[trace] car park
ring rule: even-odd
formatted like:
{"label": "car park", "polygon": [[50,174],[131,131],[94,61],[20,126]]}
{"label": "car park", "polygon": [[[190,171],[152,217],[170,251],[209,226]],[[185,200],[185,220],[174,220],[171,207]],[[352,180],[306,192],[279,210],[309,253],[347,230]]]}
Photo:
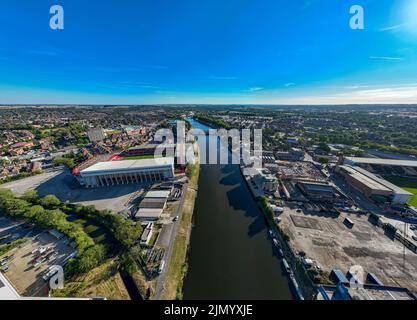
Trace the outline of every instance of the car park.
{"label": "car park", "polygon": [[43,280],[46,282],[58,272],[58,268],[57,268],[53,266],[52,267],[51,266],[43,276]]}

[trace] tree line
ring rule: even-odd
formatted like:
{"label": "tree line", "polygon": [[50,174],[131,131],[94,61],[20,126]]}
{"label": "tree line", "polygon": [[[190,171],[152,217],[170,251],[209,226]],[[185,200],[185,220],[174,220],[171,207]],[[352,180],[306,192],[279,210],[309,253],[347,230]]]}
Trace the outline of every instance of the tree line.
{"label": "tree line", "polygon": [[96,222],[111,232],[122,250],[126,250],[133,246],[137,241],[142,231],[141,225],[130,220],[126,220],[121,216],[113,213],[107,210],[100,211],[93,206],[83,206],[79,204],[74,204],[62,203],[55,195],[48,195],[41,198],[35,190],[30,190],[26,192],[20,197],[15,196],[12,191],[4,189],[0,189],[0,215],[4,215],[14,219],[24,220],[31,223],[40,228],[44,229],[53,228],[74,240],[77,246],[77,253],[75,257],[69,261],[65,267],[67,275],[73,275],[85,273],[102,264],[106,258],[108,252],[106,247],[102,244],[96,244],[92,238],[85,232],[80,224],[68,221],[68,216],[72,214],[92,220]]}

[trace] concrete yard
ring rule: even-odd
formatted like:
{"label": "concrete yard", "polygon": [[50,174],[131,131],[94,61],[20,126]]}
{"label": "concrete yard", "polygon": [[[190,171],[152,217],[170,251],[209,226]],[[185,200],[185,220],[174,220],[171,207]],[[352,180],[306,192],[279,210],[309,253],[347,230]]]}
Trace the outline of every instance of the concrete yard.
{"label": "concrete yard", "polygon": [[[417,294],[417,275],[415,271],[417,267],[417,255],[403,246],[400,242],[385,234],[383,229],[373,225],[368,220],[368,216],[350,213],[343,213],[339,216],[330,213],[316,212],[312,213],[300,210],[295,207],[286,206],[281,217],[280,227],[290,238],[290,244],[296,253],[303,251],[307,257],[312,259],[324,270],[329,272],[336,267],[345,273],[354,265],[362,266],[365,276],[368,272],[372,272],[386,285],[406,287]],[[350,229],[344,223],[345,216],[354,222],[354,226]]]}
{"label": "concrete yard", "polygon": [[[9,270],[5,275],[14,286],[19,293],[24,296],[41,297],[47,295],[47,282],[44,281],[42,277],[46,270],[53,265],[62,265],[64,261],[68,258],[70,254],[74,252],[74,249],[68,245],[64,238],[59,240],[52,236],[48,233],[44,232],[32,240],[22,247],[8,253],[7,255],[13,254],[14,258],[9,264]],[[35,255],[31,252],[40,247],[50,247],[56,254],[53,259],[45,262],[37,267],[32,266],[30,262],[34,259]]]}
{"label": "concrete yard", "polygon": [[38,191],[41,196],[52,194],[56,195],[61,201],[68,201],[72,203],[79,203],[85,205],[94,205],[99,209],[109,209],[118,212],[126,210],[133,210],[135,205],[132,201],[140,195],[150,185],[146,184],[133,184],[119,185],[108,187],[103,187],[91,189],[84,188],[79,186],[75,179],[67,169],[61,169],[45,173],[5,184],[0,187],[10,189],[19,196],[29,189],[34,189]]}

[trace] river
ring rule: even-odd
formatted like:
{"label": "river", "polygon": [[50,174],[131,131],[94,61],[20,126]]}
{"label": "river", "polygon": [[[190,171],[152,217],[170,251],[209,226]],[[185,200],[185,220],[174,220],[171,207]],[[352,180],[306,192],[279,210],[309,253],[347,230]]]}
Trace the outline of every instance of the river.
{"label": "river", "polygon": [[[191,241],[188,259],[189,266],[183,289],[184,299],[255,299],[292,299],[289,283],[281,268],[281,264],[269,235],[264,217],[248,188],[238,165],[226,164],[228,165],[201,165],[198,194],[195,205],[194,214],[194,225],[191,236]],[[205,130],[210,128],[189,118],[193,127]]]}

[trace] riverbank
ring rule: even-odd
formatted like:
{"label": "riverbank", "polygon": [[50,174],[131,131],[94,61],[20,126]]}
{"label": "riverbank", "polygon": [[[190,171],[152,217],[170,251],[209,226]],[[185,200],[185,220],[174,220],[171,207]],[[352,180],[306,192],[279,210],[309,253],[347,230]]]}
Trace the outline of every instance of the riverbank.
{"label": "riverbank", "polygon": [[[199,189],[194,211],[194,221],[188,258],[189,267],[184,282],[184,299],[197,300],[203,299],[256,300],[262,299],[271,300],[287,300],[292,299],[288,281],[284,275],[275,248],[269,238],[268,231],[263,214],[252,197],[237,164],[201,165],[199,180]],[[194,120],[190,122],[193,126],[206,132],[211,128]],[[218,143],[218,154],[228,147]],[[206,136],[206,144],[213,143],[215,138]]]}
{"label": "riverbank", "polygon": [[[289,238],[274,220],[274,214],[269,207],[269,200],[266,198],[259,195],[264,193],[259,190],[249,175],[245,175],[242,166],[240,166],[240,171],[254,199],[258,204],[260,209],[263,213],[267,224],[276,239],[279,243],[285,259],[289,262],[292,270],[287,276],[291,281],[294,296],[300,299],[312,299],[316,291],[316,287],[308,275],[308,273],[302,262],[293,251],[289,243]],[[266,200],[261,201],[263,197]],[[292,272],[293,277],[290,276]]]}
{"label": "riverbank", "polygon": [[200,163],[197,156],[197,162],[189,168],[190,171],[188,184],[185,193],[185,198],[181,218],[179,222],[180,224],[175,240],[171,257],[167,267],[167,272],[163,290],[161,296],[161,300],[167,300],[182,299],[182,290],[184,278],[187,272],[188,267],[187,262],[187,255],[192,228],[194,206],[198,190],[198,184],[200,169]]}

